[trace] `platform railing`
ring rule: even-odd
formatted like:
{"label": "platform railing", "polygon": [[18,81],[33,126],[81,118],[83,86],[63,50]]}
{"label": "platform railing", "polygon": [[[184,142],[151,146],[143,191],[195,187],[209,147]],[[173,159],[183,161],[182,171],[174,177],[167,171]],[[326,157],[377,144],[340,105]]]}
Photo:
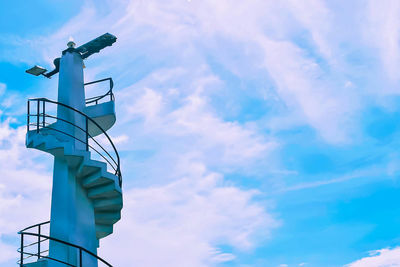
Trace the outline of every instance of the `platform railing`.
{"label": "platform railing", "polygon": [[[44,129],[47,129],[56,132],[74,139],[81,143],[85,144],[87,151],[95,151],[100,157],[104,159],[109,166],[114,170],[114,174],[118,177],[120,186],[122,186],[122,176],[120,166],[120,158],[117,149],[109,136],[96,121],[91,118],[84,113],[74,108],[62,103],[44,98],[34,98],[27,101],[27,131],[34,131],[38,133]],[[82,127],[56,115],[48,114],[50,110],[56,110],[60,106],[66,108],[75,113],[80,115],[85,121],[85,126]],[[79,138],[77,136],[62,130],[56,127],[56,121],[60,121],[72,126],[80,131],[84,133],[85,139]],[[89,121],[96,127],[97,127],[108,142],[107,144],[100,144],[100,141],[90,134],[88,129]],[[112,148],[114,157],[111,152],[104,148],[106,145]],[[48,105],[55,105],[56,108],[49,109]],[[32,107],[34,111],[31,111]]]}
{"label": "platform railing", "polygon": [[[17,250],[20,254],[20,260],[16,263],[23,267],[24,265],[24,261],[25,261],[32,257],[36,257],[38,261],[42,258],[47,259],[61,263],[67,266],[79,267],[83,267],[83,256],[88,255],[95,258],[99,261],[108,266],[112,267],[112,265],[92,252],[78,245],[74,244],[52,237],[42,234],[41,232],[43,225],[46,225],[50,223],[50,221],[40,223],[26,228],[18,232],[21,238],[20,243],[20,248]],[[60,244],[66,245],[66,246],[77,249],[77,252],[79,256],[78,261],[78,265],[74,265],[59,259],[53,258],[48,255],[49,250],[40,250],[43,245],[42,243],[48,241],[46,240],[50,240]],[[37,241],[25,245],[25,241],[27,236],[31,236],[37,238]],[[25,249],[29,247],[35,247],[37,251],[29,252]]]}
{"label": "platform railing", "polygon": [[109,101],[113,101],[115,100],[114,95],[112,90],[114,85],[113,81],[111,77],[103,79],[102,79],[90,82],[84,84],[85,86],[94,84],[106,81],[109,81],[109,89],[105,94],[98,96],[87,98],[85,101],[87,106],[94,103],[96,106],[101,100],[106,99],[109,97]]}

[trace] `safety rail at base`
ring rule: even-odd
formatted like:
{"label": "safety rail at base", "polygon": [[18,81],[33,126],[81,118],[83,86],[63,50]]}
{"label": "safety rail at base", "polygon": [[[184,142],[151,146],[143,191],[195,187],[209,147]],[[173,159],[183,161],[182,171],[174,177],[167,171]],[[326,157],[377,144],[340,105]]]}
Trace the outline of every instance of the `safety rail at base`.
{"label": "safety rail at base", "polygon": [[[83,256],[83,252],[95,258],[99,261],[110,267],[113,266],[106,261],[90,251],[82,247],[62,240],[45,235],[41,234],[42,226],[50,223],[50,221],[46,222],[40,223],[26,228],[18,232],[21,237],[20,248],[17,250],[20,254],[20,260],[16,263],[23,267],[24,265],[24,260],[25,260],[31,257],[37,257],[37,261],[42,258],[47,259],[58,262],[64,264],[68,266],[79,267],[83,267],[82,262]],[[74,265],[58,259],[53,258],[48,255],[43,255],[49,250],[41,251],[41,243],[50,240],[70,247],[77,248],[79,257],[78,265]],[[24,235],[37,237],[37,241],[26,245],[24,243]],[[37,251],[35,254],[30,252],[24,251],[25,248],[30,247],[36,245]],[[27,232],[27,230],[31,230],[37,228],[37,232]],[[28,257],[24,257],[25,254]]]}
{"label": "safety rail at base", "polygon": [[[107,162],[114,171],[116,176],[118,176],[120,188],[122,185],[122,176],[120,168],[120,158],[117,149],[109,136],[96,121],[91,118],[84,113],[74,108],[62,103],[44,98],[34,98],[28,99],[27,106],[27,130],[28,132],[32,130],[38,133],[43,129],[48,129],[57,132],[74,139],[86,145],[86,150],[89,151],[89,148],[94,151]],[[64,107],[84,117],[86,124],[84,128],[75,124],[56,115],[51,115],[46,113],[47,107],[46,109],[46,104],[52,104]],[[114,157],[92,136],[90,134],[88,130],[88,123],[89,121],[99,129],[109,142],[109,144],[113,149],[115,157]],[[69,133],[53,127],[54,123],[45,122],[47,117],[47,120],[51,119],[64,122],[78,129],[84,133],[86,138],[83,140]],[[35,107],[37,113],[31,114],[31,107]],[[97,146],[97,148],[93,147],[89,142],[91,139]],[[35,117],[35,121],[31,121],[31,117]],[[32,104],[31,102],[37,102]],[[103,153],[99,151],[100,149]]]}

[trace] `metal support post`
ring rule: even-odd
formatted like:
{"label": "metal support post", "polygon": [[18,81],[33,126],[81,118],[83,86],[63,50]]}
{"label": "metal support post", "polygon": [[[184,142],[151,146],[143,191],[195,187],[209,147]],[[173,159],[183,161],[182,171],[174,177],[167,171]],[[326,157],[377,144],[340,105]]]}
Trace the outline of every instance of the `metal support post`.
{"label": "metal support post", "polygon": [[39,225],[38,228],[38,261],[40,258],[41,249],[40,247],[40,243],[41,229],[41,225]]}
{"label": "metal support post", "polygon": [[43,115],[42,122],[43,127],[45,127],[45,101],[43,101],[43,109],[42,107],[43,111]]}
{"label": "metal support post", "polygon": [[24,246],[23,247],[24,241],[23,242],[24,236],[24,235],[25,234],[21,233],[21,242],[20,257],[20,267],[23,267],[23,258],[24,260],[23,256],[23,252]]}
{"label": "metal support post", "polygon": [[37,132],[38,134],[39,132],[39,118],[40,114],[39,116],[40,112],[40,102],[38,99],[37,104],[37,130],[36,128]]}
{"label": "metal support post", "polygon": [[30,119],[30,102],[28,99],[27,106],[27,130],[29,133]]}
{"label": "metal support post", "polygon": [[86,116],[85,120],[86,118],[86,151],[89,151],[89,142],[88,144],[89,140],[88,125],[88,119]]}

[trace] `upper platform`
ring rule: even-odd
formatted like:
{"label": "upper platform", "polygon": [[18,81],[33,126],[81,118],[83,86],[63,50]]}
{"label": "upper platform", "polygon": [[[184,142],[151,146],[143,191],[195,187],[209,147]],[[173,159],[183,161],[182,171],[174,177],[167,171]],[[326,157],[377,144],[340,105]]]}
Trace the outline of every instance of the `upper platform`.
{"label": "upper platform", "polygon": [[[99,124],[104,131],[108,130],[113,126],[116,121],[115,108],[115,100],[113,92],[113,82],[112,78],[108,78],[104,79],[98,80],[84,84],[86,86],[98,83],[103,82],[109,81],[109,90],[104,94],[99,96],[93,97],[86,99],[86,106],[83,112],[95,121],[95,122]],[[96,136],[102,133],[99,128],[90,121],[89,120],[88,128],[90,136]]]}

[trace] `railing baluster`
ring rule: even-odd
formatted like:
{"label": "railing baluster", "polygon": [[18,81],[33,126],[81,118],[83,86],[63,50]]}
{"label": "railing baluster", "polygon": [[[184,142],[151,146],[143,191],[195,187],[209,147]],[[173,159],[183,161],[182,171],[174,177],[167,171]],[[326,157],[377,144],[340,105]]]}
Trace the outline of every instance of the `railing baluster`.
{"label": "railing baluster", "polygon": [[86,151],[89,151],[89,134],[88,123],[88,119],[86,116]]}
{"label": "railing baluster", "polygon": [[[42,223],[28,227],[17,233],[21,235],[21,238],[20,259],[19,263],[20,267],[23,267],[24,255],[24,235],[38,237],[40,242],[40,238],[44,238],[42,241],[48,240],[63,244],[68,246],[79,250],[79,263],[72,265],[71,263],[67,262],[54,258],[50,257],[51,256],[47,255],[40,256],[40,250],[37,254],[40,258],[44,258],[48,259],[70,266],[83,267],[83,253],[87,254],[90,257],[94,257],[98,261],[100,261],[107,266],[112,267],[112,265],[94,253],[88,250],[83,247],[67,242],[59,239],[44,235],[41,235],[41,225],[50,223],[50,221]],[[35,228],[33,227],[38,227],[38,233],[26,232],[27,230]],[[36,254],[26,252],[26,254],[31,255],[31,256]],[[26,246],[28,247],[36,243],[33,243]]]}
{"label": "railing baluster", "polygon": [[23,242],[24,238],[24,234],[22,232],[21,234],[21,240],[20,255],[20,266],[22,267],[23,265],[23,258],[24,260],[23,254],[24,240]]}
{"label": "railing baluster", "polygon": [[38,134],[39,130],[39,121],[40,105],[40,101],[37,101],[36,116],[36,131]]}
{"label": "railing baluster", "polygon": [[106,81],[108,80],[110,84],[110,88],[108,92],[106,94],[99,96],[89,98],[85,101],[87,105],[93,103],[98,104],[100,100],[110,95],[110,100],[113,101],[114,101],[114,96],[112,92],[112,89],[114,85],[111,77],[107,78],[90,82],[84,84],[84,86],[101,82]]}
{"label": "railing baluster", "polygon": [[41,249],[40,247],[40,243],[41,229],[41,225],[39,225],[38,228],[38,235],[39,233],[38,238],[38,261],[40,258]]}
{"label": "railing baluster", "polygon": [[39,121],[40,107],[40,100],[38,100],[37,103],[37,130],[36,128],[38,134],[39,131]]}
{"label": "railing baluster", "polygon": [[30,118],[30,102],[28,99],[27,106],[27,130],[29,133]]}
{"label": "railing baluster", "polygon": [[45,127],[45,101],[43,101],[43,127]]}

